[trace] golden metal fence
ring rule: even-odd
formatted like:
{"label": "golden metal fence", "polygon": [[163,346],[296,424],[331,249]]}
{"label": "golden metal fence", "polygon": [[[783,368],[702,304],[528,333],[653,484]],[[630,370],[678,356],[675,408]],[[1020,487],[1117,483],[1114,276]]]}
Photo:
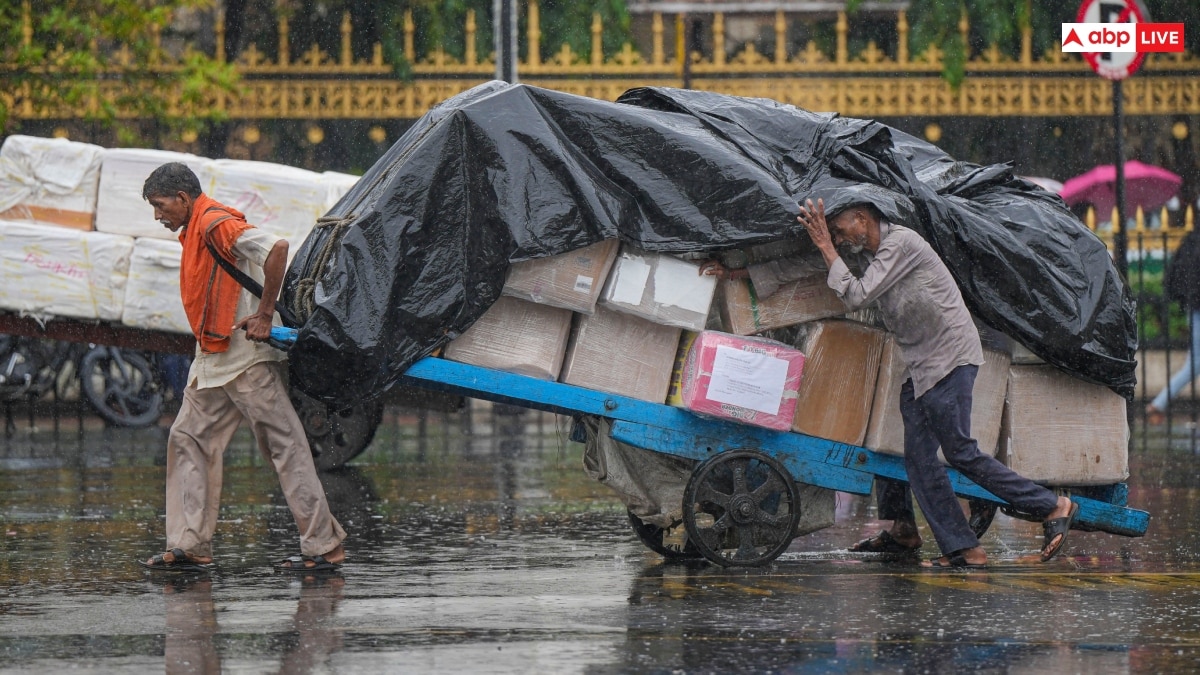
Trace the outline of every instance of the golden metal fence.
{"label": "golden metal fence", "polygon": [[[853,116],[1101,116],[1112,112],[1111,83],[1094,75],[1078,55],[1062,53],[1057,45],[1040,55],[1033,54],[1031,29],[1023,30],[1019,54],[1008,54],[995,45],[968,56],[965,81],[956,91],[940,76],[944,55],[935,44],[917,54],[908,53],[909,27],[905,11],[896,14],[897,48],[890,54],[871,41],[855,54],[849,50],[853,28],[845,12],[837,13],[834,51],[825,53],[813,40],[797,46],[788,42],[789,26],[796,19],[779,10],[773,17],[774,48],[761,54],[753,42],[728,51],[724,14],[711,14],[711,52],[683,54],[682,40],[666,45],[666,16],[652,14],[647,54],[627,43],[613,54],[602,51],[604,27],[598,14],[592,19],[590,52],[578,54],[565,44],[543,58],[538,0],[526,3],[525,59],[518,65],[522,82],[611,101],[632,86],[681,86],[686,57],[691,88],[779,100],[809,109],[834,111]],[[353,17],[348,13],[341,18],[339,51],[332,55],[316,45],[292,47],[286,16],[278,19],[278,50],[270,55],[251,43],[233,62],[242,82],[236,94],[216,94],[201,106],[236,119],[414,119],[445,98],[494,77],[493,55],[477,47],[477,21],[473,12],[466,16],[464,50],[452,54],[440,45],[424,55],[416,54],[415,26],[411,13],[405,17],[403,48],[413,76],[400,80],[376,43],[366,59],[354,60]],[[1126,115],[1200,114],[1200,57],[1186,53],[1150,55],[1142,73],[1122,83]],[[29,91],[0,91],[0,95],[18,119],[64,119],[81,117],[101,104],[118,106],[121,84],[102,84],[96,99],[44,109],[36,106]],[[224,60],[225,20],[219,11],[214,17],[216,59]],[[186,53],[173,56],[163,53],[156,69],[178,68]],[[30,2],[25,2],[25,42],[33,39]],[[62,54],[51,52],[43,68],[59,68]],[[166,107],[176,113],[185,106],[177,92]],[[958,29],[965,39],[971,29],[964,15]],[[10,63],[0,63],[0,71],[16,67]]]}

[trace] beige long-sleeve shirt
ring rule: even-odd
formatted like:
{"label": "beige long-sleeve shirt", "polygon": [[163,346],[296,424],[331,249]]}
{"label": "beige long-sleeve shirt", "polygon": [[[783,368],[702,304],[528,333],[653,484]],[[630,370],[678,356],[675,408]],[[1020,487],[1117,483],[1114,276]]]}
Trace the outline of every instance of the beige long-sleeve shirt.
{"label": "beige long-sleeve shirt", "polygon": [[[915,232],[902,226],[880,222],[881,243],[875,255],[864,254],[863,274],[856,277],[840,257],[830,266],[826,281],[851,311],[875,303],[885,324],[894,335],[913,382],[915,397],[922,395],[959,365],[981,365],[984,361],[979,335],[956,283],[945,265],[925,240]],[[763,289],[772,289],[812,271],[811,261],[780,261],[750,268],[751,279],[761,297],[770,295]]]}
{"label": "beige long-sleeve shirt", "polygon": [[[263,343],[253,342],[247,339],[244,330],[235,330],[232,334],[229,349],[220,353],[202,353],[198,346],[189,372],[188,383],[202,389],[223,386],[255,364],[264,361],[278,361],[286,358],[286,353]],[[279,238],[259,228],[251,228],[242,233],[233,247],[238,269],[247,274],[261,284],[265,280],[262,267],[271,249]],[[259,299],[243,288],[238,299],[235,323],[258,311]],[[279,319],[275,316],[274,325],[280,325]]]}

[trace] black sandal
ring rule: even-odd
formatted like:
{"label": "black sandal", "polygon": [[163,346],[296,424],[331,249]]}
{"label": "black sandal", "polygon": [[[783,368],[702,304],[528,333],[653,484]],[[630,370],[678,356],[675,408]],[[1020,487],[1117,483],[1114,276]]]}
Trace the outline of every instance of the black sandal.
{"label": "black sandal", "polygon": [[[138,560],[139,565],[151,571],[169,573],[209,573],[214,567],[211,563],[200,563],[193,560],[181,549],[174,548],[167,552],[158,554],[152,557],[149,563],[143,560]],[[173,560],[166,560],[166,555],[171,555]]]}
{"label": "black sandal", "polygon": [[[277,571],[293,573],[334,572],[340,570],[342,566],[340,563],[333,563],[325,559],[322,555],[312,556],[292,556],[279,561],[272,566]],[[311,566],[306,564],[312,562]]]}
{"label": "black sandal", "polygon": [[[1040,557],[1042,562],[1047,562],[1057,556],[1064,547],[1072,524],[1079,510],[1079,503],[1072,502],[1068,516],[1057,518],[1043,522],[1044,542]],[[1060,535],[1057,544],[1052,544],[1055,537]]]}
{"label": "black sandal", "polygon": [[[940,558],[936,558],[928,561],[922,567],[929,569],[940,570],[955,570],[960,571],[985,569],[988,567],[986,563],[980,564],[969,563],[961,551],[957,551]],[[945,562],[941,559],[945,557]]]}

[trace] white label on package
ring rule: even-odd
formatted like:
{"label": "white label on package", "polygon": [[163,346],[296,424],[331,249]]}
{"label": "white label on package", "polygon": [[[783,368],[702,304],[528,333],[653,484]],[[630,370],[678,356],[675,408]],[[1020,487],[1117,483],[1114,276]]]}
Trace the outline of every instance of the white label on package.
{"label": "white label on package", "polygon": [[654,302],[660,305],[675,307],[706,316],[708,314],[716,284],[716,277],[709,275],[700,275],[698,266],[667,256],[660,256],[654,274]]}
{"label": "white label on package", "polygon": [[640,257],[623,257],[618,261],[617,272],[610,298],[610,302],[636,306],[641,303],[651,268],[649,264]]}
{"label": "white label on package", "polygon": [[587,294],[591,292],[593,284],[593,278],[588,276],[581,275],[577,275],[574,286],[574,291]]}
{"label": "white label on package", "polygon": [[772,415],[778,414],[783,397],[788,369],[788,361],[764,354],[744,351],[736,348],[722,345],[717,348],[707,395],[708,400],[734,405]]}

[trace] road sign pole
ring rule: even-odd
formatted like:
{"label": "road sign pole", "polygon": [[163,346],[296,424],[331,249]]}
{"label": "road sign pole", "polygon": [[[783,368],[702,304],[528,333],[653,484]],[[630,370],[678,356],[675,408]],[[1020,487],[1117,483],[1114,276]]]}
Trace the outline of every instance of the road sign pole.
{"label": "road sign pole", "polygon": [[1123,89],[1121,80],[1113,80],[1112,87],[1113,112],[1115,129],[1115,148],[1116,152],[1115,171],[1116,222],[1114,222],[1114,255],[1117,269],[1123,279],[1128,279],[1127,239],[1126,225],[1124,164],[1125,158],[1123,136]]}

